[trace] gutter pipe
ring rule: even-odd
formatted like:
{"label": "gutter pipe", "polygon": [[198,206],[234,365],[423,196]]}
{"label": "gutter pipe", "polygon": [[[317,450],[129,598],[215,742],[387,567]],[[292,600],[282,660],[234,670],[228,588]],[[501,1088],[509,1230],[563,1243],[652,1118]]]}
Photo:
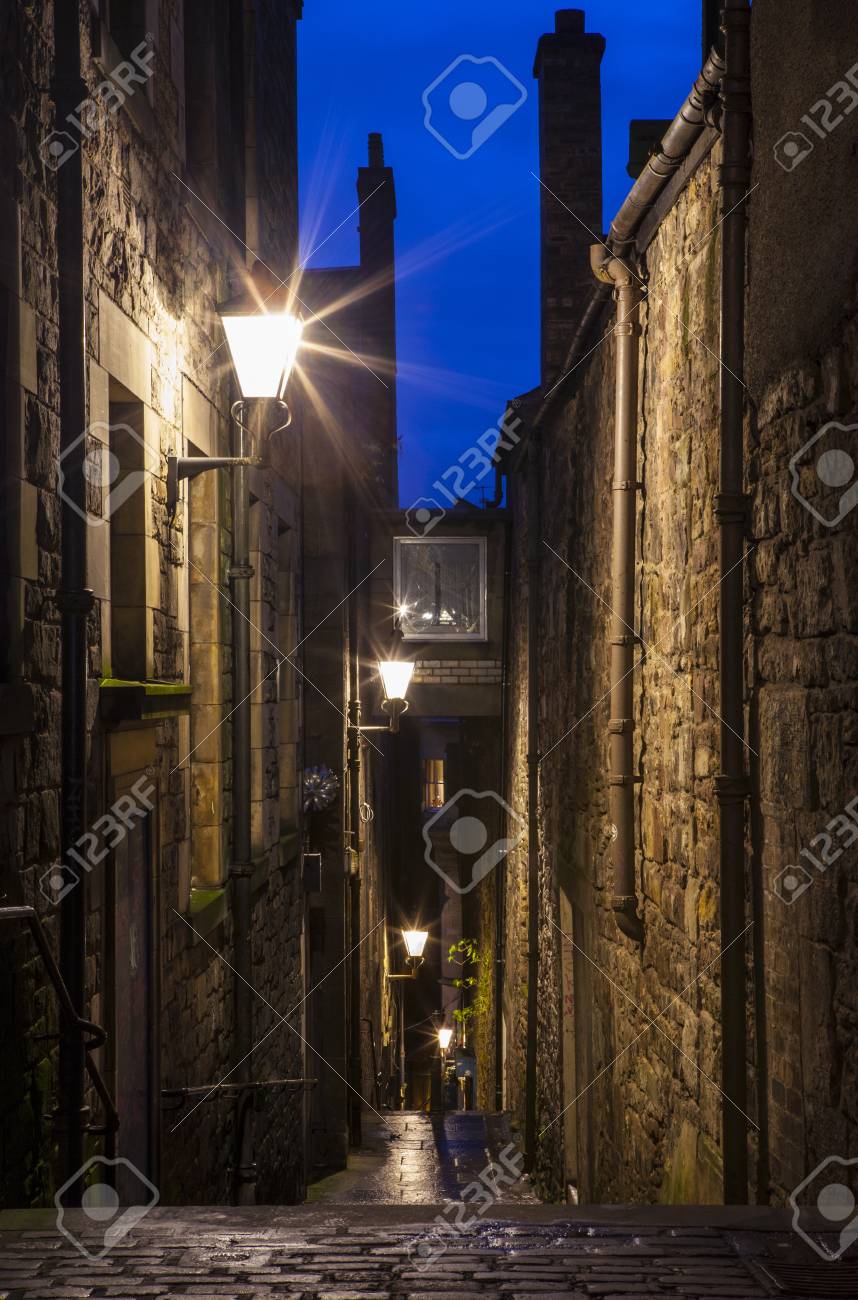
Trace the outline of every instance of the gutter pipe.
{"label": "gutter pipe", "polygon": [[[56,224],[58,279],[60,450],[64,481],[61,509],[61,582],[57,598],[62,626],[61,689],[61,861],[88,827],[86,788],[87,742],[87,617],[95,601],[87,584],[86,494],[84,474],[87,409],[86,319],[84,301],[84,254],[82,150],[77,149],[56,172]],[[85,1103],[85,1040],[80,1028],[86,997],[85,963],[87,890],[83,877],[76,888],[67,891],[60,905],[59,969],[77,1020],[67,1015],[59,1046],[58,1099],[54,1117],[59,1140],[61,1181],[72,1179],[80,1171],[84,1156],[84,1133],[89,1113]],[[88,92],[80,70],[80,18],[77,4],[55,3],[53,17],[55,68],[52,89],[57,129],[60,133]],[[80,1204],[81,1181],[68,1187],[65,1204]]]}
{"label": "gutter pipe", "polygon": [[744,351],[746,199],[750,184],[750,10],[747,0],[725,0],[723,13],[726,71],[722,86],[723,159],[720,174],[722,225],[720,414],[720,455],[719,488],[714,504],[719,530],[719,616],[720,742],[721,770],[715,780],[720,819],[720,878],[722,1062],[722,1137],[725,1204],[743,1204],[748,1202],[747,1102],[746,1038],[747,1031],[745,841],[746,800],[750,786],[745,772],[743,637],[743,557],[747,499],[743,492]]}
{"label": "gutter pipe", "polygon": [[541,560],[537,522],[540,517],[540,436],[536,432],[529,442],[527,470],[528,522],[528,615],[527,638],[528,680],[527,686],[528,792],[528,954],[526,1063],[525,1068],[525,1158],[527,1171],[532,1171],[535,1162],[537,1130],[537,1100],[536,1095],[537,1053],[539,911],[539,837],[538,814],[539,780],[539,720],[540,570]]}
{"label": "gutter pipe", "polygon": [[[233,623],[233,851],[229,871],[232,887],[234,936],[233,957],[235,966],[234,1005],[235,1022],[233,1035],[236,1083],[245,1086],[250,1080],[249,1056],[253,1046],[253,1013],[251,993],[251,889],[252,865],[251,836],[250,605],[250,584],[254,571],[250,563],[249,522],[249,483],[247,462],[232,465],[233,544],[230,577],[234,610]],[[256,1167],[253,1148],[252,1116],[253,1092],[241,1086],[236,1103],[234,1159],[232,1173],[235,1204],[255,1204]],[[246,462],[250,452],[250,431],[244,420],[247,409],[245,402],[236,402],[232,410],[235,426],[235,455]]]}
{"label": "gutter pipe", "polygon": [[636,561],[637,454],[637,419],[641,281],[623,260],[607,255],[603,246],[596,244],[591,251],[592,270],[601,281],[612,285],[617,306],[616,341],[613,492],[612,581],[610,640],[610,751],[609,798],[614,870],[613,910],[620,931],[638,944],[643,941],[643,925],[637,911],[635,848],[634,785],[641,780],[634,772],[634,651],[639,639],[634,628],[634,592]]}

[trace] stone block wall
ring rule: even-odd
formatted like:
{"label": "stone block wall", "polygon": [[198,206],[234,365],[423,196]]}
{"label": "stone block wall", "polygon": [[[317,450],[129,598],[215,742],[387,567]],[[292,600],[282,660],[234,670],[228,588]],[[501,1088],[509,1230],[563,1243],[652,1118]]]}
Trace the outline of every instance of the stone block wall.
{"label": "stone block wall", "polygon": [[[230,379],[214,308],[235,287],[229,277],[245,255],[193,194],[196,179],[186,171],[183,37],[200,38],[185,28],[180,0],[151,6],[155,74],[120,106],[98,114],[98,128],[83,142],[85,265],[90,435],[92,456],[114,411],[133,403],[151,461],[141,488],[140,568],[111,573],[110,528],[98,523],[105,494],[91,493],[87,575],[97,600],[90,622],[90,822],[110,806],[112,736],[100,723],[98,679],[116,672],[111,599],[137,600],[141,614],[141,677],[200,688],[190,714],[149,723],[157,798],[152,820],[154,881],[159,902],[154,924],[160,944],[159,1088],[215,1083],[232,1065],[234,978],[228,966],[233,942],[229,892],[222,889],[230,851],[231,735],[231,627],[225,557],[230,554],[230,502],[225,476],[210,474],[196,502],[202,510],[217,505],[206,554],[190,553],[184,505],[172,521],[166,509],[166,454],[227,453]],[[21,547],[3,593],[11,635],[5,681],[32,703],[32,728],[0,738],[4,785],[2,890],[5,900],[34,904],[56,940],[59,916],[37,884],[58,853],[60,633],[54,597],[60,565],[58,346],[73,347],[76,340],[58,340],[55,176],[39,146],[54,126],[48,88],[53,72],[51,12],[20,3],[4,8],[2,142],[15,193],[3,203],[4,257],[0,286],[14,304],[15,348],[5,381],[5,471],[13,476],[14,511],[31,513],[38,554]],[[254,1030],[260,1038],[275,1018],[299,1004],[303,987],[303,895],[296,858],[299,709],[282,715],[275,672],[258,691],[254,722],[257,872],[254,881]],[[4,1133],[27,1134],[3,1147],[1,1195],[4,1204],[49,1203],[56,1173],[49,1111],[55,1103],[55,1052],[56,1002],[24,934],[4,948],[4,1044],[13,1040],[15,1059],[0,1101]],[[296,106],[294,74],[281,62],[266,84],[266,115],[258,120],[253,196],[259,254],[286,274],[297,243]],[[295,634],[300,597],[299,474],[293,454],[256,490],[256,622],[261,636],[274,637],[278,599]],[[216,1094],[190,1116],[191,1105],[163,1117],[159,1181],[163,1201],[208,1202],[229,1199],[233,1105]],[[303,1089],[281,1086],[258,1102],[259,1193],[281,1201],[301,1199],[303,1183]],[[107,1024],[122,1010],[112,1007],[104,881],[90,878],[87,968],[90,1012]],[[254,1058],[254,1078],[301,1079],[306,1073],[299,1037],[282,1024]],[[260,49],[294,49],[297,9],[265,4],[248,28]],[[110,74],[115,51],[109,39],[97,50],[82,6],[82,71],[90,93]],[[254,685],[274,668],[274,651],[263,642],[254,647]],[[280,534],[291,529],[297,539],[290,551],[280,548]],[[219,744],[205,750],[214,729]]]}
{"label": "stone block wall", "polygon": [[[718,532],[712,505],[718,482],[720,242],[716,142],[664,215],[645,253],[639,399],[636,623],[644,640],[635,673],[637,885],[646,934],[640,950],[620,935],[608,907],[612,872],[608,798],[608,627],[614,353],[609,333],[573,377],[541,427],[540,447],[539,917],[536,1182],[544,1193],[561,1198],[571,1182],[582,1201],[713,1201],[721,1197],[719,826],[713,779],[719,767]],[[746,851],[750,1198],[779,1203],[820,1163],[856,1153],[855,1021],[856,793],[856,527],[854,483],[858,337],[855,252],[844,225],[858,116],[849,116],[850,82],[850,5],[836,4],[823,31],[808,4],[784,7],[758,0],[752,15],[754,160],[749,212],[746,350],[745,487],[748,497],[745,585],[746,762],[750,783]],[[514,539],[508,721],[508,801],[527,814],[527,534],[526,458],[508,484]],[[506,858],[506,1095],[519,1122],[525,1118],[527,855],[522,843]],[[813,134],[805,115],[825,96],[845,111],[793,167],[782,146],[792,130]],[[832,505],[806,444],[818,436],[845,473]]]}
{"label": "stone block wall", "polygon": [[[647,658],[635,670],[636,769],[642,778],[635,802],[640,842],[637,871],[646,935],[643,953],[619,936],[610,907],[612,865],[607,796],[610,562],[614,344],[610,336],[597,348],[541,430],[538,456],[540,496],[539,538],[539,910],[536,1181],[546,1194],[560,1199],[571,1181],[585,1200],[708,1200],[719,1193],[720,1095],[699,1071],[718,1075],[718,998],[710,963],[718,953],[716,816],[713,782],[717,759],[715,607],[717,534],[712,513],[717,431],[718,243],[714,156],[705,161],[663,223],[646,256],[639,416],[638,615]],[[515,539],[507,800],[521,815],[527,814],[527,674],[528,529],[525,463],[509,486]],[[507,1090],[510,1104],[523,1123],[527,969],[527,846],[524,840],[507,859]],[[581,1093],[571,1134],[562,1112]],[[672,1043],[645,1022],[667,1008],[662,1025]],[[563,996],[563,971],[569,971],[571,1007]]]}

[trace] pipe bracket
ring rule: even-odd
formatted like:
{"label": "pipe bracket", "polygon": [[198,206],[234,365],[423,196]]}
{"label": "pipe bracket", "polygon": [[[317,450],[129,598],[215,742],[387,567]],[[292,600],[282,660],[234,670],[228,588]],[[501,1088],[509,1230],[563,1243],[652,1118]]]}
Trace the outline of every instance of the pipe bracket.
{"label": "pipe bracket", "polygon": [[88,614],[94,606],[95,600],[92,589],[84,588],[72,591],[61,589],[56,592],[55,601],[57,606],[63,614]]}
{"label": "pipe bracket", "polygon": [[750,781],[746,775],[736,776],[720,773],[715,775],[715,791],[718,802],[721,806],[732,804],[742,803],[750,796]]}
{"label": "pipe bracket", "polygon": [[623,717],[619,718],[613,718],[608,721],[608,731],[612,734],[630,734],[634,729],[634,719],[630,717]]}
{"label": "pipe bracket", "polygon": [[610,786],[626,787],[632,785],[641,784],[643,779],[640,775],[628,774],[610,774],[608,780]]}
{"label": "pipe bracket", "polygon": [[643,482],[630,480],[616,481],[612,485],[612,490],[617,491],[624,491],[633,490],[631,491],[643,490],[644,486]]}
{"label": "pipe bracket", "polygon": [[632,633],[628,633],[615,636],[608,637],[608,643],[612,645],[621,646],[632,646],[636,644],[640,644],[642,639],[638,634]]}
{"label": "pipe bracket", "polygon": [[228,874],[230,878],[250,878],[253,874],[254,868],[252,863],[231,863],[228,869]]}
{"label": "pipe bracket", "polygon": [[228,577],[230,580],[241,579],[251,579],[255,573],[255,566],[249,565],[231,565],[228,570]]}
{"label": "pipe bracket", "polygon": [[749,498],[746,493],[734,493],[718,492],[714,498],[714,514],[719,525],[729,523],[744,523],[747,517]]}

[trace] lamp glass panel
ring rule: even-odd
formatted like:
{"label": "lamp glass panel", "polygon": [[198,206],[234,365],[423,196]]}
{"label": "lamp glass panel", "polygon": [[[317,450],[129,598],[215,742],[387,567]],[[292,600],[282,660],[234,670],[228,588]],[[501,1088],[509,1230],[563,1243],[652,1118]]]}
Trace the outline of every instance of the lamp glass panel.
{"label": "lamp glass panel", "polygon": [[386,699],[405,699],[414,669],[413,662],[394,660],[379,661],[378,666]]}
{"label": "lamp glass panel", "polygon": [[279,313],[258,313],[250,315],[223,315],[222,321],[241,393],[244,398],[280,398],[284,391],[294,364],[302,332],[302,322],[289,312]]}
{"label": "lamp glass panel", "polygon": [[407,954],[412,958],[418,958],[422,956],[428,937],[428,932],[419,930],[407,930],[403,929],[402,932]]}
{"label": "lamp glass panel", "polygon": [[442,1051],[446,1051],[449,1047],[453,1036],[453,1029],[449,1027],[443,1027],[438,1030],[438,1035],[439,1045]]}

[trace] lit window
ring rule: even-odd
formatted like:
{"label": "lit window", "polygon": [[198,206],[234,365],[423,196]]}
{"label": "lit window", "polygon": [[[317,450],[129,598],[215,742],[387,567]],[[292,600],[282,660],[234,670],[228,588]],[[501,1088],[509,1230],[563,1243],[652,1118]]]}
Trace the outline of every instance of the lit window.
{"label": "lit window", "polygon": [[486,640],[486,538],[441,538],[430,541],[416,538],[396,538],[394,542],[395,587],[394,598],[403,634],[408,640]]}
{"label": "lit window", "polygon": [[436,758],[425,758],[424,763],[424,786],[423,807],[429,809],[443,807],[445,802],[444,760]]}

